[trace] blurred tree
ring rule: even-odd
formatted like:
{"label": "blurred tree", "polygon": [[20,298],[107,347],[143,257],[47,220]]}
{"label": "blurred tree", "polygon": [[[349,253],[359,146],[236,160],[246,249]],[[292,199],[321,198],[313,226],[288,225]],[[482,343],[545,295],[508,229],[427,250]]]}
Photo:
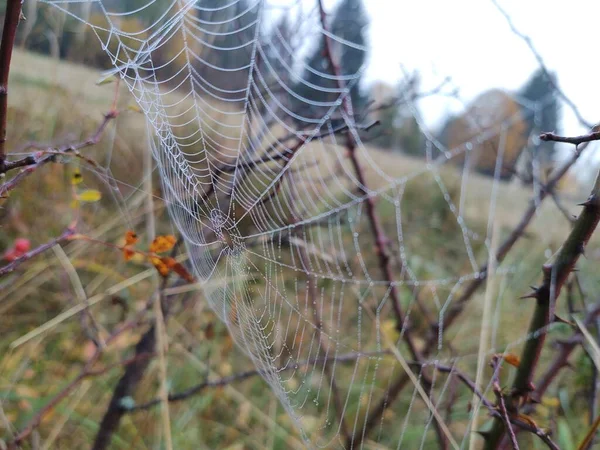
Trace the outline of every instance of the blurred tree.
{"label": "blurred tree", "polygon": [[292,84],[292,68],[294,63],[293,44],[293,32],[288,15],[283,15],[279,21],[266,33],[260,38],[262,52],[257,52],[256,59],[256,70],[261,73],[257,78],[256,84],[264,101],[257,103],[257,111],[260,116],[264,116],[268,104],[271,103],[271,111],[278,111],[273,103],[275,96],[277,103],[289,108],[290,104],[286,88]]}
{"label": "blurred tree", "polygon": [[203,44],[198,55],[194,55],[195,59],[192,63],[202,80],[202,84],[208,92],[221,98],[244,99],[251,70],[250,66],[253,53],[258,15],[258,3],[247,0],[241,0],[224,9],[222,0],[200,0],[197,10],[197,17],[191,20],[197,22],[193,29],[193,33],[196,39]]}
{"label": "blurred tree", "polygon": [[558,101],[555,87],[558,79],[554,73],[548,74],[541,68],[534,72],[529,80],[516,94],[524,100],[523,115],[527,125],[527,133],[530,137],[522,177],[524,181],[529,183],[533,182],[534,166],[534,161],[539,164],[540,170],[545,171],[553,166],[556,150],[555,143],[550,141],[542,141],[536,138],[540,133],[550,131],[560,134],[558,127],[559,118]]}
{"label": "blurred tree", "polygon": [[[440,141],[449,149],[459,151],[452,159],[456,164],[467,166],[487,175],[494,175],[499,164],[499,175],[501,179],[511,179],[515,172],[515,165],[527,143],[529,134],[528,125],[523,116],[520,104],[508,93],[499,89],[492,89],[481,94],[472,102],[464,113],[459,116],[448,118],[439,136]],[[503,157],[498,161],[499,151]]]}
{"label": "blurred tree", "polygon": [[417,92],[420,81],[419,76],[414,76],[399,84],[395,89],[388,85],[375,84],[371,90],[371,99],[375,113],[373,118],[379,120],[379,126],[374,128],[367,134],[366,139],[373,144],[382,148],[397,150],[413,155],[423,155],[424,137],[414,115],[414,110],[417,106],[409,103],[410,98]]}
{"label": "blurred tree", "polygon": [[[365,30],[368,23],[368,18],[362,0],[342,0],[334,12],[330,27],[331,33],[347,43],[332,39],[332,57],[340,69],[342,75],[351,76],[359,72],[364,63],[366,56],[366,52],[355,46],[362,46],[366,45]],[[306,116],[321,116],[330,108],[322,103],[331,103],[336,101],[340,94],[335,91],[337,84],[333,78],[334,72],[329,60],[325,55],[325,36],[321,36],[316,46],[307,60],[302,79],[298,81],[295,90],[301,97],[318,104],[308,104],[303,101],[295,100],[296,109]],[[365,100],[360,91],[360,78],[346,81],[351,85],[350,95],[355,112],[363,105]]]}

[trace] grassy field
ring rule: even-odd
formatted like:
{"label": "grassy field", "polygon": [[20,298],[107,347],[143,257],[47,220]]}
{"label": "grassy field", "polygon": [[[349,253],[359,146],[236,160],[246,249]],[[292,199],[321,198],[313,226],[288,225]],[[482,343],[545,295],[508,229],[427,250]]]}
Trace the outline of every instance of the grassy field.
{"label": "grassy field", "polygon": [[[36,257],[14,273],[0,278],[0,437],[7,441],[62,387],[78,374],[94,347],[80,326],[87,318],[79,313],[14,349],[10,344],[80,302],[78,286],[83,288],[88,299],[98,299],[92,309],[101,336],[112,326],[144,309],[158,282],[155,270],[142,260],[124,261],[119,251],[104,245],[75,241]],[[118,106],[123,112],[109,127],[98,145],[85,152],[104,170],[94,170],[81,163],[85,187],[102,191],[102,201],[81,207],[80,232],[106,243],[121,244],[127,229],[136,229],[146,249],[152,228],[158,233],[174,232],[163,201],[156,172],[151,172],[144,116],[128,108],[134,102],[121,85]],[[92,134],[113,102],[115,84],[97,86],[98,71],[17,51],[10,76],[8,148],[14,153],[22,153],[25,142],[77,142]],[[173,448],[264,449],[305,448],[289,417],[259,376],[206,391],[170,407]],[[409,176],[402,199],[407,252],[420,277],[447,277],[463,269],[456,267],[464,249],[463,237],[432,172],[423,171],[423,160],[366,146],[360,153],[369,185],[374,189],[385,188],[391,179]],[[176,392],[207,378],[212,379],[252,368],[252,364],[234,344],[226,328],[210,309],[197,285],[187,293],[168,325],[168,367],[170,388]],[[502,266],[508,274],[495,276],[489,285],[495,300],[492,348],[503,349],[525,335],[532,304],[517,299],[539,278],[541,265],[559,246],[571,226],[550,200],[540,208],[526,236]],[[25,182],[0,204],[0,252],[8,248],[16,237],[27,237],[35,247],[60,234],[73,219],[71,176],[79,163],[76,158],[48,166],[29,176]],[[145,329],[124,333],[108,350],[100,365],[107,373],[85,381],[42,421],[38,437],[44,448],[87,448],[93,437],[122,369],[115,364],[127,357]],[[498,243],[517,224],[531,197],[531,191],[515,183],[494,183],[492,179],[472,173],[467,178],[456,167],[444,166],[439,171],[441,180],[469,226],[485,237],[493,195]],[[466,372],[474,373],[484,300],[482,289],[446,336]],[[578,402],[586,401],[577,389],[586,384],[591,368],[583,364],[578,383],[569,387],[570,404],[560,397],[566,388],[560,382],[548,397],[560,399],[560,407],[541,407],[536,420],[564,423],[562,435],[580,436],[587,420],[576,413]],[[158,448],[162,433],[159,408],[127,415],[114,440],[114,448]],[[160,378],[160,364],[153,361],[135,396],[136,402],[154,398]],[[589,295],[599,292],[594,271],[597,238],[581,268]],[[458,435],[465,431],[470,396],[460,389],[452,429]],[[385,415],[390,434],[406,416],[411,389]],[[391,201],[381,200],[377,207],[388,235],[397,236],[395,208]],[[320,434],[317,423],[327,413],[321,404],[302,420],[307,430]],[[566,209],[577,214],[576,200],[584,200],[588,186],[580,186],[563,199]],[[407,448],[419,448],[423,423],[410,427],[404,439]],[[365,448],[396,448],[397,434],[375,441],[366,440]],[[367,405],[362,403],[362,393],[352,393],[357,403],[348,410],[348,417],[362,416]],[[356,312],[351,308],[343,311],[343,327],[356,326]],[[478,263],[485,261],[487,252],[483,241],[472,245]],[[417,401],[411,413],[416,420],[427,419],[427,409]],[[351,386],[351,370],[339,369],[338,384]],[[435,305],[435,294],[443,299],[449,289],[442,288],[436,293],[426,293],[428,303]],[[366,265],[377,267],[374,254],[365,256]],[[118,193],[103,180],[109,178],[120,188]],[[319,144],[312,144],[306,152],[319,153]],[[293,273],[282,271],[282,277],[298,278]],[[414,320],[418,330],[420,317],[415,311]],[[377,385],[378,393],[386,387],[383,381]],[[389,370],[398,363],[389,360]],[[410,295],[402,298],[409,305]]]}

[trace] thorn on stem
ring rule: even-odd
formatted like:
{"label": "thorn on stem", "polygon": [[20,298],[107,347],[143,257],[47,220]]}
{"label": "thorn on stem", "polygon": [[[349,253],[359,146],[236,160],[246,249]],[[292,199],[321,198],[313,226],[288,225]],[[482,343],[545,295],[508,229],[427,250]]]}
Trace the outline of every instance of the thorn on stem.
{"label": "thorn on stem", "polygon": [[520,299],[526,299],[531,298],[538,299],[540,290],[540,287],[530,286],[532,290],[533,291],[526,295],[520,297]]}

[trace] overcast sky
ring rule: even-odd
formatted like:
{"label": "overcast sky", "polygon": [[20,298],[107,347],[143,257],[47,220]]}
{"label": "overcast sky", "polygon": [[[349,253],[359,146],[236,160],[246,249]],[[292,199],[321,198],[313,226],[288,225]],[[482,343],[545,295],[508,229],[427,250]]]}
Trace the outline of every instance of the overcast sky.
{"label": "overcast sky", "polygon": [[[380,79],[393,83],[402,75],[401,66],[419,71],[424,79],[423,89],[434,87],[446,76],[451,76],[466,101],[492,86],[510,89],[518,89],[538,66],[536,59],[523,40],[513,34],[507,22],[490,0],[364,0],[371,17],[369,32],[371,51],[366,77],[368,82]],[[600,0],[499,0],[499,4],[509,13],[515,26],[523,33],[529,36],[550,70],[556,71],[560,86],[579,108],[584,117],[591,122],[600,121],[600,88],[600,61],[597,57],[599,32]],[[433,124],[451,107],[458,108],[458,104],[450,105],[443,99],[423,101],[421,105],[427,121]],[[569,134],[584,132],[570,112],[564,111],[563,132]]]}

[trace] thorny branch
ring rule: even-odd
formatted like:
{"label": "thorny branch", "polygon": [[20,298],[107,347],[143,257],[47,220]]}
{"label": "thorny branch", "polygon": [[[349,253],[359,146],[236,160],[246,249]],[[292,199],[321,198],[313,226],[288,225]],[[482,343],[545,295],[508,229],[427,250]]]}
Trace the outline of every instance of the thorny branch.
{"label": "thorny branch", "polygon": [[[498,262],[502,261],[520,238],[524,236],[529,223],[533,220],[540,204],[555,187],[577,161],[588,144],[582,144],[572,155],[554,174],[536,198],[531,198],[528,209],[523,214],[520,221],[498,249],[495,257]],[[455,300],[453,306],[441,315],[440,320],[441,327],[436,323],[428,339],[422,357],[426,357],[434,352],[441,342],[441,335],[460,315],[477,290],[482,286],[487,277],[487,263],[479,267],[479,276],[468,284],[461,295]],[[366,424],[365,435],[378,423],[383,412],[392,404],[410,380],[406,374],[401,374],[391,383],[386,395],[380,401],[369,413],[370,420]]]}
{"label": "thorny branch", "polygon": [[[503,420],[507,418],[502,416],[502,411],[498,408],[489,400],[485,396],[477,387],[474,381],[470,379],[467,375],[453,366],[436,365],[435,369],[441,372],[457,376],[462,383],[480,399],[482,405],[487,408],[491,416]],[[550,449],[559,450],[558,446],[554,443],[546,432],[532,423],[525,422],[525,421],[513,416],[509,416],[508,419],[512,425],[518,427],[518,429],[532,433],[539,437]]]}
{"label": "thorny branch", "polygon": [[[511,395],[507,399],[509,410],[517,412],[522,403],[528,403],[530,395],[534,389],[532,381],[547,335],[548,326],[555,320],[555,313],[556,301],[559,296],[563,286],[578,260],[583,253],[586,245],[600,221],[600,172],[590,196],[583,204],[584,209],[573,226],[572,230],[565,242],[551,263],[543,266],[543,284],[527,296],[536,299],[536,306],[530,323],[529,332],[531,338],[527,340],[523,349],[521,359],[512,387]],[[505,432],[505,427],[502,421],[495,419],[491,434],[486,437],[485,448],[491,450],[496,449],[502,440]]]}
{"label": "thorny branch", "polygon": [[[396,317],[398,330],[404,331],[404,338],[414,359],[419,360],[420,356],[408,330],[404,328],[405,322],[404,314],[401,309],[400,300],[397,288],[393,282],[394,279],[390,262],[390,258],[387,246],[389,240],[386,236],[376,211],[374,199],[369,194],[364,171],[355,152],[357,143],[352,133],[348,133],[346,143],[350,160],[357,178],[361,192],[366,198],[367,213],[373,236],[375,240],[376,250],[379,260],[379,265],[390,288],[390,296]],[[334,60],[331,39],[325,34],[324,56],[328,62],[335,76],[339,89],[343,92],[345,88],[340,67]],[[354,115],[352,109],[350,95],[342,95],[342,105],[347,117],[352,118]],[[324,30],[328,29],[325,11],[322,0],[318,1],[319,6],[321,25]]]}

